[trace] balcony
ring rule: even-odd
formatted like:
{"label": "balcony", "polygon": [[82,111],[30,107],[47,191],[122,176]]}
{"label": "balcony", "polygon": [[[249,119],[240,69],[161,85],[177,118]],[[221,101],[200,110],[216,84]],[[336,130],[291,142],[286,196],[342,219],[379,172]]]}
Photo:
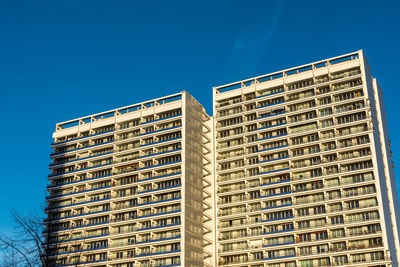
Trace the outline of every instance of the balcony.
{"label": "balcony", "polygon": [[174,138],[168,139],[160,141],[150,143],[144,144],[140,144],[140,147],[150,146],[153,145],[166,142],[174,140],[181,139],[181,137],[176,137]]}
{"label": "balcony", "polygon": [[173,118],[183,115],[181,114],[175,114],[177,115],[168,116],[170,117],[161,118],[154,120],[143,122],[141,122],[141,125],[152,123],[160,121],[165,120],[172,118]]}
{"label": "balcony", "polygon": [[285,217],[271,219],[263,220],[260,222],[268,222],[282,220],[291,219],[295,217],[293,216],[289,216]]}
{"label": "balcony", "polygon": [[174,210],[167,211],[165,212],[153,213],[140,216],[135,217],[137,218],[146,218],[156,216],[164,215],[168,214],[181,212],[181,209],[176,209]]}
{"label": "balcony", "polygon": [[284,101],[278,101],[280,102],[273,103],[266,105],[256,107],[256,109],[259,109],[267,107],[276,105],[281,104],[286,102]]}
{"label": "balcony", "polygon": [[258,96],[256,96],[256,99],[262,98],[264,97],[273,95],[285,92],[286,91],[282,88],[283,89],[275,92],[264,94],[262,94]]}
{"label": "balcony", "polygon": [[100,234],[98,235],[93,235],[89,236],[91,235],[82,236],[71,239],[58,240],[50,242],[50,244],[59,243],[75,241],[86,239],[102,237],[108,236],[108,234]]}
{"label": "balcony", "polygon": [[140,231],[149,230],[162,228],[174,226],[178,226],[182,224],[179,222],[177,223],[175,223],[163,225],[159,225],[148,227],[141,228],[137,228],[137,230],[135,231]]}
{"label": "balcony", "polygon": [[158,155],[164,154],[172,152],[181,151],[182,149],[181,148],[177,149],[169,150],[157,153],[151,154],[140,156],[137,158],[145,158]]}
{"label": "balcony", "polygon": [[48,175],[49,178],[62,175],[69,174],[77,172],[84,171],[96,168],[98,168],[106,166],[113,164],[112,162],[110,163],[108,163],[100,165],[89,167],[84,168],[71,171],[59,173],[52,174]]}
{"label": "balcony", "polygon": [[161,164],[148,166],[139,168],[139,170],[142,170],[152,168],[156,168],[162,166],[173,164],[182,162],[182,160],[177,160],[179,161],[174,161]]}
{"label": "balcony", "polygon": [[108,152],[106,153],[98,154],[91,156],[68,161],[57,163],[53,163],[49,164],[50,167],[54,167],[60,165],[67,164],[73,162],[84,160],[87,160],[88,159],[102,156],[111,154],[114,152]]}
{"label": "balcony", "polygon": [[52,185],[48,185],[47,188],[52,188],[61,186],[68,185],[81,182],[89,181],[91,180],[103,178],[111,176],[113,174],[106,174],[106,175],[94,177],[93,178],[89,178],[75,181],[64,183]]}
{"label": "balcony", "polygon": [[73,218],[83,216],[96,214],[104,212],[110,211],[110,209],[106,209],[102,210],[96,211],[84,213],[71,215],[71,216],[60,217],[51,219],[45,219],[44,222],[52,222],[65,219]]}
{"label": "balcony", "polygon": [[264,260],[272,260],[281,259],[285,258],[296,257],[296,254],[292,255],[278,256],[268,258],[264,258]]}
{"label": "balcony", "polygon": [[168,251],[163,251],[151,253],[139,254],[134,257],[139,257],[150,256],[163,254],[176,253],[181,252],[181,250],[172,250]]}
{"label": "balcony", "polygon": [[381,243],[372,244],[368,244],[354,245],[350,245],[348,246],[348,250],[356,250],[372,248],[384,247],[383,242],[379,242]]}
{"label": "balcony", "polygon": [[141,133],[138,135],[143,136],[156,133],[166,131],[173,129],[175,129],[180,127],[183,125],[177,125],[179,126],[175,126],[167,128],[156,130],[144,133]]}
{"label": "balcony", "polygon": [[57,145],[65,143],[74,141],[79,140],[86,138],[87,138],[103,134],[114,132],[116,130],[111,130],[107,131],[99,133],[94,134],[81,137],[68,140],[60,142],[52,142],[51,145]]}
{"label": "balcony", "polygon": [[163,199],[164,200],[153,201],[144,203],[140,203],[136,205],[138,206],[142,206],[154,204],[165,202],[170,201],[179,200],[182,198],[180,197],[176,197],[175,198]]}
{"label": "balcony", "polygon": [[50,210],[63,208],[73,206],[85,204],[101,201],[108,200],[111,198],[109,197],[104,197],[106,198],[91,200],[90,201],[78,202],[66,205],[60,206],[51,207],[45,208],[45,211]]}
{"label": "balcony", "polygon": [[172,173],[164,175],[152,177],[141,179],[139,179],[140,183],[142,181],[145,181],[157,179],[168,177],[176,175],[179,175],[183,173],[181,172],[174,172],[176,173]]}
{"label": "balcony", "polygon": [[286,230],[281,230],[269,232],[264,232],[263,235],[275,234],[277,233],[290,232],[295,230],[293,229],[284,229]]}
{"label": "balcony", "polygon": [[71,230],[80,228],[93,226],[107,224],[110,222],[108,221],[103,221],[105,222],[94,223],[90,223],[82,225],[75,226],[59,229],[50,231],[50,232],[46,230],[46,231],[43,232],[46,233],[54,233],[62,231]]}
{"label": "balcony", "polygon": [[141,194],[142,194],[146,193],[159,191],[161,190],[165,190],[173,188],[181,187],[181,185],[179,184],[177,185],[171,186],[158,188],[152,189],[151,190],[139,191],[136,193]]}
{"label": "balcony", "polygon": [[88,146],[74,149],[66,151],[58,152],[54,152],[49,155],[52,156],[64,154],[72,152],[81,150],[94,147],[102,145],[107,144],[113,143],[115,141],[107,141],[109,142],[105,142],[101,143]]}
{"label": "balcony", "polygon": [[289,194],[293,193],[290,191],[289,192],[285,192],[277,193],[266,195],[262,195],[259,197],[263,198],[266,198],[276,196],[288,194]]}
{"label": "balcony", "polygon": [[275,114],[263,115],[259,115],[261,116],[257,118],[257,120],[271,117],[285,114],[286,113],[284,110],[283,112],[273,113]]}
{"label": "balcony", "polygon": [[295,244],[295,242],[293,241],[289,242],[288,242],[273,244],[263,245],[263,247],[268,247],[281,246],[293,244]]}
{"label": "balcony", "polygon": [[178,235],[173,235],[175,236],[170,235],[166,237],[150,239],[137,242],[136,243],[136,244],[140,244],[156,242],[165,241],[181,238],[180,234]]}
{"label": "balcony", "polygon": [[292,203],[288,204],[286,204],[274,206],[266,207],[260,209],[262,210],[268,210],[272,209],[285,207],[292,206]]}

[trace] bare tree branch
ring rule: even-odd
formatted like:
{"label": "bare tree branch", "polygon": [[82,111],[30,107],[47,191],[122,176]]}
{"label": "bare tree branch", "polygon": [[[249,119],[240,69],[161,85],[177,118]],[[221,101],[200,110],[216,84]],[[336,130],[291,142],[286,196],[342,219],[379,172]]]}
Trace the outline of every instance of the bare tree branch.
{"label": "bare tree branch", "polygon": [[[30,214],[26,215],[22,215],[11,208],[10,213],[16,223],[16,227],[17,231],[9,236],[0,236],[0,248],[4,248],[4,252],[1,254],[0,267],[16,267],[23,266],[34,267],[36,266],[49,267],[57,265],[57,253],[62,245],[62,241],[56,233],[52,232],[53,225],[57,225],[57,220],[52,217],[49,210],[45,221],[44,216],[34,215]],[[72,258],[68,257],[75,266],[82,264],[81,255],[84,248],[80,241],[76,243],[80,246],[73,246],[73,243],[68,242],[66,250],[62,255],[66,255],[65,252],[74,254]],[[70,233],[63,233],[65,239],[69,239],[72,234],[72,229]]]}
{"label": "bare tree branch", "polygon": [[21,216],[13,209],[11,209],[11,213],[13,217],[19,225],[25,229],[25,233],[27,233],[30,237],[31,235],[31,241],[33,241],[36,245],[37,251],[39,254],[40,257],[42,254],[42,245],[43,245],[42,241],[42,237],[37,234],[35,229],[32,226],[32,220],[30,223],[28,218],[25,218]]}
{"label": "bare tree branch", "polygon": [[16,245],[14,243],[12,240],[8,240],[8,238],[0,237],[0,241],[6,249],[11,248],[13,250],[14,250],[20,254],[25,260],[28,265],[28,266],[33,267],[33,266],[25,253]]}

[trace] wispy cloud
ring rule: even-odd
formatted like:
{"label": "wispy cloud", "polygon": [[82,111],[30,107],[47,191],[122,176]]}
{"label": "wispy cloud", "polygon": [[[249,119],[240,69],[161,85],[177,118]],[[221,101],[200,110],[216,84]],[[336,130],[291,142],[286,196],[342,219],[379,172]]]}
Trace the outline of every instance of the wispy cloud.
{"label": "wispy cloud", "polygon": [[268,49],[270,43],[278,27],[284,6],[285,1],[281,0],[271,1],[270,10],[266,12],[262,19],[256,20],[257,25],[253,25],[244,32],[239,35],[233,45],[231,58],[229,61],[229,66],[234,66],[232,70],[236,72],[241,76],[253,73]]}

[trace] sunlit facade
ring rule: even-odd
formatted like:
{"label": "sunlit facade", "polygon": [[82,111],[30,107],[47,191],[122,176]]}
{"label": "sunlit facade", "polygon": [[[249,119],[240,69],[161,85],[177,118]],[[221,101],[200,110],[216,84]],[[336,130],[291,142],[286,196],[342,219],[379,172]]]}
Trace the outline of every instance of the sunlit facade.
{"label": "sunlit facade", "polygon": [[139,267],[158,266],[205,266],[213,260],[212,249],[212,210],[211,153],[211,119],[204,111],[203,107],[186,92],[177,94],[57,124],[57,128],[53,135],[51,172],[49,176],[47,217],[50,252],[54,266],[76,266]]}
{"label": "sunlit facade", "polygon": [[362,51],[357,52],[213,88],[214,117],[208,116],[202,106],[186,92],[176,94],[57,124],[53,139],[47,202],[47,233],[53,266],[150,267],[186,266],[291,267],[338,266],[398,266],[400,257],[399,226],[396,218],[400,216],[382,92],[376,80],[372,76],[368,63]]}
{"label": "sunlit facade", "polygon": [[367,62],[362,51],[214,88],[214,102],[216,157],[217,210],[218,266],[286,267],[333,266],[398,266],[399,249],[398,222],[399,211],[387,128],[382,93],[376,81],[372,76]]}

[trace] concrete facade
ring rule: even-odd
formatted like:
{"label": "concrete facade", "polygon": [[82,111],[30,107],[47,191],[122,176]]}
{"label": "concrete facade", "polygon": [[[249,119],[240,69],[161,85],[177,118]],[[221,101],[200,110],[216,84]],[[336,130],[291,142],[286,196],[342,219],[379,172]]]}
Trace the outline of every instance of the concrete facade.
{"label": "concrete facade", "polygon": [[212,209],[211,195],[204,195],[207,191],[212,192],[212,183],[210,174],[205,173],[212,161],[211,154],[205,150],[211,151],[211,142],[205,142],[210,128],[210,117],[204,112],[204,108],[186,92],[177,94],[106,112],[89,116],[58,124],[54,136],[50,179],[47,214],[48,232],[55,266],[107,266],[111,267],[154,266],[202,266],[213,257],[210,247],[213,243],[205,237],[212,231],[211,221],[205,213]]}
{"label": "concrete facade", "polygon": [[398,216],[399,210],[382,93],[371,72],[363,51],[353,53],[250,79],[214,88],[214,112],[215,118],[217,205],[218,266],[264,266],[272,267],[302,266],[398,266],[399,258]]}
{"label": "concrete facade", "polygon": [[372,73],[362,50],[356,52],[213,88],[213,117],[208,116],[202,106],[188,93],[184,92],[57,124],[54,137],[47,210],[48,234],[55,266],[94,266],[111,267],[188,266],[291,267],[332,266],[398,266],[400,261],[399,208],[382,91]]}

